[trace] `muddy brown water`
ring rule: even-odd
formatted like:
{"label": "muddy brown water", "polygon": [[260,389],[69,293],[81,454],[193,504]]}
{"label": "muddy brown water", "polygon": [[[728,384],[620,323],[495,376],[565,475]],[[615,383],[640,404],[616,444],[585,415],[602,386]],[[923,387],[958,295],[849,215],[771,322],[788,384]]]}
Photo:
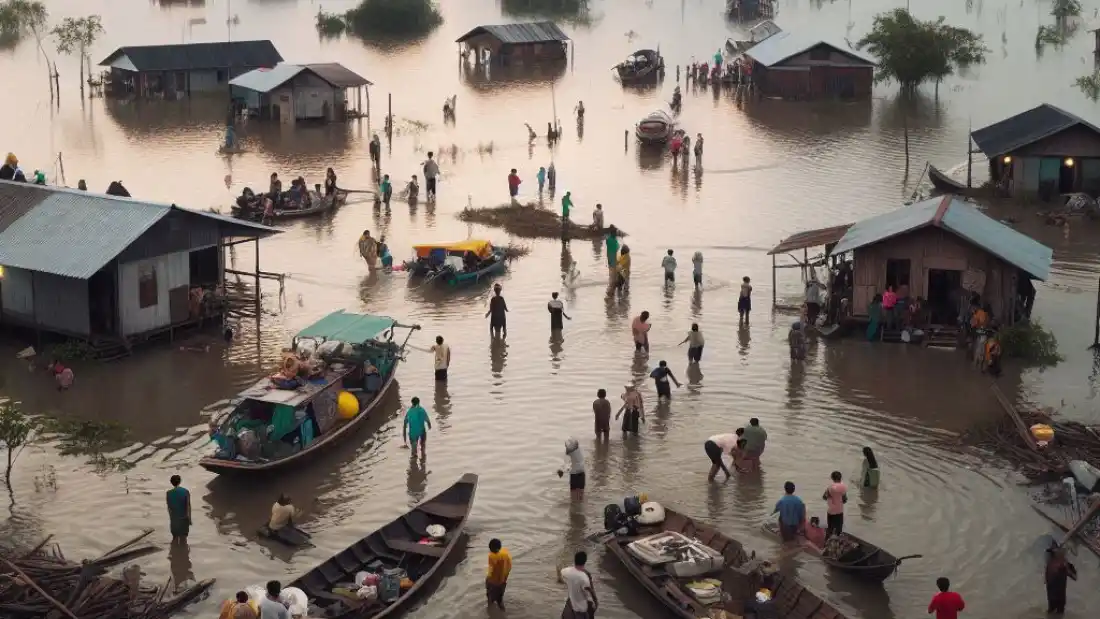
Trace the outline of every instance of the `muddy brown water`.
{"label": "muddy brown water", "polygon": [[[330,218],[292,223],[261,248],[264,269],[288,274],[283,305],[274,286],[264,287],[266,313],[259,327],[245,321],[239,341],[204,354],[159,349],[111,365],[79,367],[76,388],[59,395],[45,376],[28,374],[5,349],[0,395],[22,400],[30,411],[120,422],[130,428],[132,445],[116,454],[137,464],[132,471],[105,475],[46,446],[27,451],[16,466],[14,506],[3,530],[15,540],[31,543],[54,532],[71,557],[97,554],[151,524],[168,549],[163,495],[170,474],[180,473],[193,495],[195,519],[188,550],[156,555],[144,565],[150,579],[217,577],[215,595],[189,613],[208,616],[235,589],[271,578],[289,580],[470,470],[481,475],[468,553],[414,617],[466,617],[483,615],[482,571],[488,539],[499,536],[516,556],[508,602],[510,617],[554,617],[564,599],[552,573],[600,525],[603,504],[640,491],[721,526],[764,555],[775,556],[777,545],[758,531],[787,479],[794,480],[815,514],[828,471],[856,472],[860,445],[874,445],[884,468],[884,486],[876,493],[851,492],[848,528],[900,554],[923,553],[881,589],[868,589],[802,556],[784,562],[854,616],[877,618],[921,616],[938,575],[949,575],[966,598],[970,617],[1034,617],[1044,609],[1039,535],[1050,532],[1010,473],[989,459],[941,446],[960,430],[998,414],[986,386],[959,355],[856,341],[813,343],[807,362],[791,368],[783,336],[793,316],[769,312],[772,285],[766,249],[795,230],[841,223],[897,207],[911,192],[926,158],[947,169],[965,161],[967,131],[1047,100],[1092,118],[1096,111],[1070,84],[1091,67],[1091,38],[1084,34],[1036,59],[1034,29],[1050,20],[1043,2],[921,2],[916,14],[978,29],[992,49],[987,65],[944,82],[936,99],[930,89],[908,110],[912,164],[906,178],[903,149],[904,109],[889,86],[877,87],[871,104],[829,105],[749,101],[686,88],[682,126],[707,138],[703,173],[673,173],[668,160],[623,143],[623,131],[671,97],[672,76],[655,91],[622,90],[612,79],[609,67],[635,48],[659,46],[671,65],[710,56],[738,29],[722,20],[720,0],[657,3],[597,1],[592,25],[567,29],[577,44],[573,66],[556,75],[478,75],[460,71],[454,38],[475,25],[502,21],[496,2],[444,3],[445,24],[423,41],[397,46],[318,40],[312,28],[317,5],[303,2],[163,3],[56,0],[49,5],[53,17],[102,13],[107,33],[91,50],[95,62],[119,45],[225,39],[225,14],[240,16],[232,38],[271,38],[289,62],[339,61],[373,80],[372,111],[380,120],[391,92],[400,132],[385,148],[384,169],[399,181],[414,173],[427,150],[443,151],[439,204],[375,215],[365,204],[350,204]],[[262,186],[271,171],[317,179],[331,165],[347,188],[370,186],[366,141],[381,122],[286,130],[251,122],[239,131],[248,153],[225,159],[215,154],[223,133],[220,102],[78,102],[73,59],[61,59],[63,102],[51,111],[43,66],[31,43],[2,53],[0,149],[17,151],[26,170],[50,167],[61,151],[68,185],[84,177],[95,190],[121,178],[135,196],[224,210],[244,185]],[[266,371],[292,332],[338,307],[387,314],[423,324],[419,347],[440,333],[454,346],[454,368],[446,389],[432,384],[430,356],[412,352],[387,405],[357,436],[303,470],[257,483],[215,479],[195,464],[210,448],[204,432],[208,412]],[[605,298],[601,244],[540,242],[500,280],[511,310],[508,345],[490,343],[486,321],[488,287],[446,294],[410,287],[400,275],[367,274],[353,245],[362,229],[386,235],[398,258],[414,243],[482,236],[507,243],[507,235],[459,223],[453,215],[466,205],[503,202],[508,169],[517,167],[529,199],[537,167],[556,161],[560,191],[571,190],[581,218],[598,202],[631,234],[635,275],[628,299]],[[1054,276],[1039,288],[1036,313],[1057,334],[1067,361],[1045,372],[1010,369],[1002,381],[1008,392],[1095,422],[1096,366],[1090,353],[1098,235],[1085,224],[1064,235],[1019,209],[1020,227],[1055,247]],[[640,437],[594,446],[589,405],[598,387],[617,395],[663,357],[685,383],[669,405],[657,406],[646,382],[650,422]],[[711,434],[731,430],[751,416],[759,417],[772,436],[760,476],[708,485],[702,443]],[[898,3],[782,1],[778,21],[784,28],[855,40],[869,28],[873,15]],[[664,611],[599,550],[593,550],[604,617],[662,617]],[[254,533],[280,490],[293,494],[318,547],[296,552],[259,543]],[[400,448],[399,407],[418,394],[435,420],[426,467],[419,467]],[[565,486],[554,474],[567,436],[579,436],[590,469],[584,506],[570,507]],[[564,294],[571,317],[562,341],[550,341],[544,303],[559,286],[562,265],[577,261],[583,285]],[[1082,581],[1070,585],[1070,616],[1081,618],[1099,583],[1095,559],[1085,551],[1076,558]],[[653,354],[647,362],[632,357],[628,321],[643,309],[653,314]],[[681,340],[692,321],[700,322],[708,340],[701,373],[688,373]],[[523,122],[544,127],[556,107],[566,136],[553,152],[542,141],[528,148]],[[756,303],[750,328],[737,330],[734,281],[752,276]],[[662,291],[658,262],[667,247],[677,252],[681,282]],[[685,281],[696,249],[705,253],[706,290],[694,295]],[[443,126],[439,107],[457,93],[457,125]],[[779,297],[794,297],[798,278],[789,270],[779,278]],[[588,109],[582,137],[570,117],[578,99]],[[236,256],[237,267],[251,267],[250,249]]]}

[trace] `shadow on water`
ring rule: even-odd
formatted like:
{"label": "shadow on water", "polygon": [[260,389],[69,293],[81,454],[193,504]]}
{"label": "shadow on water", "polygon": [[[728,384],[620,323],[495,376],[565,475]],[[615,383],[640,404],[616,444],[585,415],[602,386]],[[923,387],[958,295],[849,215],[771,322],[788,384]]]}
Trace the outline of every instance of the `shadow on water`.
{"label": "shadow on water", "polygon": [[511,66],[503,67],[496,64],[484,64],[476,65],[471,62],[459,62],[459,73],[462,82],[471,88],[472,93],[478,96],[492,96],[507,91],[510,96],[518,91],[546,89],[548,100],[550,96],[549,88],[568,72],[568,62],[564,61],[530,66]]}
{"label": "shadow on water", "polygon": [[627,138],[628,142],[633,142],[639,168],[643,170],[656,170],[662,168],[665,163],[667,148],[664,144],[648,144],[640,142],[632,135]]}
{"label": "shadow on water", "polygon": [[767,99],[763,100],[750,98],[743,103],[742,110],[746,118],[750,120],[755,129],[776,139],[813,141],[831,137],[853,139],[869,129],[873,119],[873,104],[869,101],[848,103],[826,102],[795,102]]}

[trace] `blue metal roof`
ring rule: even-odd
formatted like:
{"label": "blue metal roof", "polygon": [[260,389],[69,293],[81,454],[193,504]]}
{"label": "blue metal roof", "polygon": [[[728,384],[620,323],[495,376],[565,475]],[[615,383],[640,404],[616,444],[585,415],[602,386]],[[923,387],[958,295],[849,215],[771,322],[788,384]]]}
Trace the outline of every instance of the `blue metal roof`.
{"label": "blue metal roof", "polygon": [[809,38],[796,35],[789,31],[782,31],[768,37],[743,53],[765,67],[771,67],[820,45],[826,45],[858,61],[873,66],[877,64],[873,59],[860,52],[843,45],[815,38]]}
{"label": "blue metal roof", "polygon": [[264,237],[279,231],[272,228],[219,215],[183,209],[170,204],[163,204],[60,188],[0,181],[0,204],[25,204],[26,208],[0,234],[0,265],[48,273],[80,279],[88,279],[174,209],[221,222],[223,238],[236,235]]}
{"label": "blue metal roof", "polygon": [[854,224],[836,245],[832,253],[837,254],[884,241],[925,227],[934,226],[942,228],[1019,268],[1035,278],[1044,281],[1049,277],[1053,253],[1052,249],[1017,231],[991,218],[956,196],[945,196],[926,200]]}
{"label": "blue metal roof", "polygon": [[526,44],[570,41],[569,37],[553,22],[546,21],[542,22],[478,26],[455,41],[461,43],[468,39],[483,33],[488,33],[505,44]]}

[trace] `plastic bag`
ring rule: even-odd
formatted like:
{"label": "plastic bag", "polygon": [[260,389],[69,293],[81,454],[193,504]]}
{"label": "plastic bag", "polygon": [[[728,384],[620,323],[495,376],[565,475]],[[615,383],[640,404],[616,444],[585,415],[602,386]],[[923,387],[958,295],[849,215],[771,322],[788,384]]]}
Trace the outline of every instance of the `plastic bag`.
{"label": "plastic bag", "polygon": [[298,618],[305,617],[308,611],[308,598],[303,590],[295,587],[288,587],[281,590],[279,598],[280,602],[287,606],[291,617]]}

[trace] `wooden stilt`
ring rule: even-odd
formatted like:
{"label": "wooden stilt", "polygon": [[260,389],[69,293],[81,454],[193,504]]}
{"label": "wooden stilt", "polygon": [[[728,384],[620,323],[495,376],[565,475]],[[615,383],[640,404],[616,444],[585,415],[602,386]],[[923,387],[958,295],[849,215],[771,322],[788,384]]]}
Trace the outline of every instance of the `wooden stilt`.
{"label": "wooden stilt", "polygon": [[777,291],[776,287],[777,283],[777,271],[776,258],[775,254],[772,254],[772,287],[773,305],[773,309],[777,304]]}

